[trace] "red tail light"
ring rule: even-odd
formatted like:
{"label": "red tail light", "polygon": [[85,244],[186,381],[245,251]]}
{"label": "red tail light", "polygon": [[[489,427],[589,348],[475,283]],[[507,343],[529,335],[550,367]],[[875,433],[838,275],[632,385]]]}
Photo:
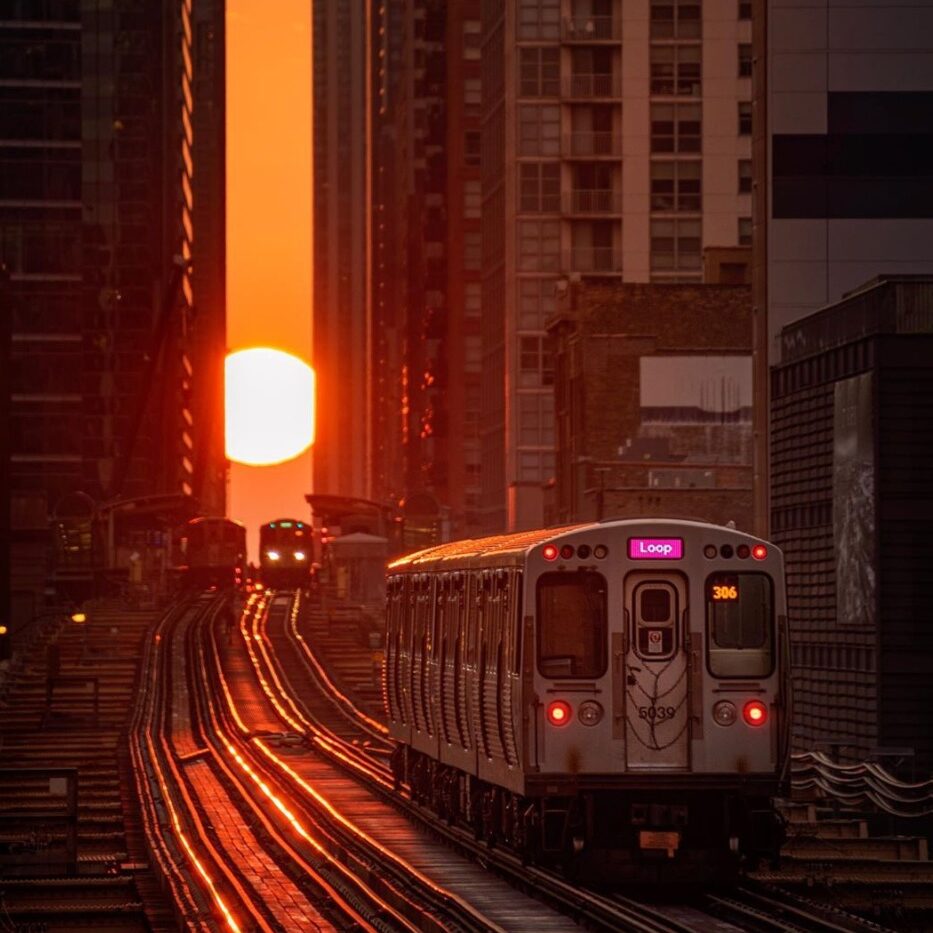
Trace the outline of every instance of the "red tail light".
{"label": "red tail light", "polygon": [[556,545],[548,544],[543,549],[542,554],[545,560],[552,561],[558,557],[559,551]]}
{"label": "red tail light", "polygon": [[751,552],[752,556],[755,560],[763,560],[767,557],[768,551],[767,546],[759,544],[753,547]]}
{"label": "red tail light", "polygon": [[560,700],[555,700],[550,703],[547,708],[547,717],[549,722],[555,726],[562,726],[566,724],[570,721],[572,714],[572,710],[570,706],[567,702]]}
{"label": "red tail light", "polygon": [[766,705],[762,702],[757,700],[753,700],[746,703],[743,709],[743,718],[748,725],[757,727],[765,724],[768,717],[768,713]]}

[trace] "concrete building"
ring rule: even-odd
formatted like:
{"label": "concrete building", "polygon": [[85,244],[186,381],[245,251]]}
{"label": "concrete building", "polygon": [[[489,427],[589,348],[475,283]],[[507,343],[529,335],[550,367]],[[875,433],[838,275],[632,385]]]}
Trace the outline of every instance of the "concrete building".
{"label": "concrete building", "polygon": [[335,495],[370,496],[368,419],[370,410],[368,354],[370,336],[367,324],[367,3],[363,0],[324,0],[313,3],[313,241],[312,364],[316,372],[317,407],[312,486],[316,492]]}
{"label": "concrete building", "polygon": [[407,4],[376,3],[372,32],[371,130],[373,143],[371,167],[372,224],[371,311],[373,398],[373,486],[376,499],[401,505],[408,529],[418,525],[465,537],[479,530],[480,287],[480,43],[479,0],[413,0]]}
{"label": "concrete building", "polygon": [[[223,126],[222,71],[207,65],[197,88],[194,76],[209,54],[215,63],[223,42],[222,5],[204,0],[196,22],[190,0],[146,6],[117,2],[105,8],[69,2],[13,6],[0,35],[0,255],[9,272],[8,310],[12,328],[9,391],[14,590],[22,594],[22,613],[28,615],[47,578],[48,522],[58,516],[88,515],[111,500],[161,494],[224,505],[223,451],[202,420],[210,405],[198,412],[200,380],[214,378],[204,364],[206,343],[223,331],[223,293],[207,283],[223,281],[223,226],[217,223],[195,238],[194,177],[199,154],[192,127],[200,96],[221,109],[212,126]],[[200,165],[202,191],[222,161],[221,145],[206,128],[201,142],[215,153]],[[61,547],[59,557],[88,552],[89,542],[83,538]],[[200,261],[203,305],[191,270]]]}
{"label": "concrete building", "polygon": [[517,0],[512,4],[485,4],[483,24],[483,283],[482,518],[488,532],[539,525],[543,517],[542,484],[554,474],[551,347],[543,324],[555,308],[555,283],[562,277],[665,283],[702,282],[704,249],[749,245],[751,234],[751,9],[733,0]]}
{"label": "concrete building", "polygon": [[546,517],[549,525],[611,517],[671,516],[723,523],[730,521],[747,531],[751,504],[751,298],[749,286],[626,283],[613,285],[573,284],[559,297],[557,314],[549,320],[548,332],[554,346],[556,425],[556,481],[548,491]]}
{"label": "concrete building", "polygon": [[929,532],[933,509],[929,467],[933,446],[933,276],[890,276],[873,280],[838,303],[782,328],[781,363],[772,370],[772,538],[785,552],[795,691],[794,708],[795,741],[800,750],[831,746],[842,759],[864,761],[885,750],[908,749],[911,755],[899,754],[924,775],[933,770],[933,737],[929,716],[933,705],[933,644],[925,586],[933,556],[933,540]]}

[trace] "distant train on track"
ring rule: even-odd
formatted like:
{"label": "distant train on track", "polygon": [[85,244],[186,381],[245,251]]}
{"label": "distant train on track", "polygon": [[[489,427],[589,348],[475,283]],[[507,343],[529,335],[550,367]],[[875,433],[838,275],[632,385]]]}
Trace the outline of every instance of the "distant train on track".
{"label": "distant train on track", "polygon": [[246,528],[239,523],[222,517],[198,517],[187,522],[181,530],[182,578],[186,584],[200,586],[239,586],[244,582],[246,567]]}
{"label": "distant train on track", "polygon": [[278,587],[307,587],[311,581],[312,553],[312,526],[306,522],[286,518],[268,522],[260,527],[260,574],[262,583],[267,586]]}
{"label": "distant train on track", "polygon": [[447,818],[472,825],[478,836],[510,845],[529,859],[559,862],[594,879],[707,883],[734,878],[742,858],[776,857],[784,832],[771,798],[786,791],[790,703],[783,556],[774,545],[732,529],[688,520],[611,520],[459,542],[433,547],[395,561],[388,568],[385,697],[391,735],[399,742],[392,763],[398,782],[408,782],[413,796]]}

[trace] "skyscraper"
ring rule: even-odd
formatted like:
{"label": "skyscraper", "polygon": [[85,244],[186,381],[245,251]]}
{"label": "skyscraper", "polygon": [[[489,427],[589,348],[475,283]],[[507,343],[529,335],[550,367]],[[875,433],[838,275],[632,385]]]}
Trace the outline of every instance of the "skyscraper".
{"label": "skyscraper", "polygon": [[366,428],[369,408],[368,333],[366,314],[367,277],[366,104],[367,3],[363,0],[325,0],[313,3],[313,97],[314,219],[312,361],[317,377],[316,437],[313,458],[313,486],[316,494],[370,497],[368,445],[370,433]]}
{"label": "skyscraper", "polygon": [[[196,245],[194,215],[196,62],[207,45],[204,22],[195,24],[191,0],[145,6],[121,1],[106,6],[63,1],[39,5],[15,4],[0,36],[0,221],[2,258],[9,268],[12,353],[10,380],[11,480],[15,530],[42,532],[50,516],[77,508],[92,511],[113,500],[155,494],[205,498],[223,507],[223,454],[196,422],[192,400],[205,371],[198,369],[197,334],[223,334],[223,293],[214,289],[198,320],[192,269],[202,256],[201,281],[223,281],[223,217]],[[222,47],[222,8],[206,0],[198,7],[210,22],[214,51]],[[222,136],[202,168],[201,189],[209,184],[210,167],[222,169]],[[213,130],[222,126],[222,77],[200,84],[221,109]]]}
{"label": "skyscraper", "polygon": [[453,535],[469,535],[479,530],[480,262],[480,43],[479,0],[412,0],[407,4],[374,3],[371,37],[371,186],[372,208],[371,323],[373,362],[373,476],[378,498],[403,503],[407,516],[445,525]]}
{"label": "skyscraper", "polygon": [[487,530],[518,529],[541,523],[543,513],[542,484],[553,475],[553,374],[545,321],[555,309],[555,286],[561,278],[648,282],[701,282],[704,249],[751,244],[751,26],[749,5],[725,0],[520,0],[513,4],[485,3],[483,13],[483,209],[483,291],[482,512]]}

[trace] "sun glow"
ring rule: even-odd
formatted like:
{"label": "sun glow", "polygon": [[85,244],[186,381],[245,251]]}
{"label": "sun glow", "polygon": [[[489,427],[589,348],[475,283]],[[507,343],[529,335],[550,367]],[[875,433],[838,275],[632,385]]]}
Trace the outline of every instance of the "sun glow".
{"label": "sun glow", "polygon": [[249,465],[270,465],[293,459],[308,449],[314,439],[314,371],[297,357],[279,350],[267,348],[252,348],[229,354],[225,364],[225,420],[226,454],[230,460]]}

